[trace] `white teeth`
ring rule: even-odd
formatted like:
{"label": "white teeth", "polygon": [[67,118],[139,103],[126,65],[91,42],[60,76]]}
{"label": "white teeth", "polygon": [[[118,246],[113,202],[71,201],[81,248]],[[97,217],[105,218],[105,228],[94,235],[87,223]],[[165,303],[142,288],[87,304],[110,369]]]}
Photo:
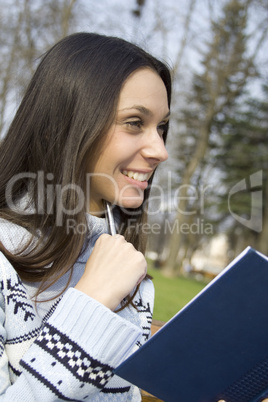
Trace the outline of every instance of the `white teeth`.
{"label": "white teeth", "polygon": [[144,174],[138,173],[135,178],[136,180],[141,181],[145,181],[148,175]]}
{"label": "white teeth", "polygon": [[127,176],[134,179],[135,180],[142,182],[143,181],[147,181],[149,179],[150,175],[149,173],[140,173],[131,171],[123,170],[123,172],[122,173]]}

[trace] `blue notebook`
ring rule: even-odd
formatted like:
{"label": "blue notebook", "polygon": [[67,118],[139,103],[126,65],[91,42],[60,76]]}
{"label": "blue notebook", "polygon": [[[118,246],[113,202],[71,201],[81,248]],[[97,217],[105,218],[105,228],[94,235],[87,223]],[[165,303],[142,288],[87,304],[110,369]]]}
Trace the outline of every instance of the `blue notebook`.
{"label": "blue notebook", "polygon": [[163,400],[167,402],[216,402],[222,400],[228,402],[256,402],[268,397],[268,258],[259,253],[251,248],[248,248],[242,253],[189,303],[180,311],[137,351],[133,354],[115,370],[116,374]]}

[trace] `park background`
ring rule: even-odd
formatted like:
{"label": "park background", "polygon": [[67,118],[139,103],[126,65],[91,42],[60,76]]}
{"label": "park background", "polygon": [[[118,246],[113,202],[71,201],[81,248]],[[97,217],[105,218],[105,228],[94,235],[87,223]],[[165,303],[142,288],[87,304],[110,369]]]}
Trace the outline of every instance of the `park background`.
{"label": "park background", "polygon": [[49,0],[45,2],[37,0],[0,0],[0,134],[2,139],[28,83],[43,53],[61,38],[74,32],[85,31],[118,36],[136,43],[166,62],[171,68],[174,89],[171,111],[170,131],[167,143],[170,159],[163,164],[157,173],[152,190],[153,199],[149,207],[149,221],[145,229],[148,236],[147,258],[150,272],[154,278],[156,290],[156,304],[154,318],[166,321],[198,292],[238,254],[249,245],[268,255],[268,76],[267,72],[268,52],[268,0],[98,0]]}

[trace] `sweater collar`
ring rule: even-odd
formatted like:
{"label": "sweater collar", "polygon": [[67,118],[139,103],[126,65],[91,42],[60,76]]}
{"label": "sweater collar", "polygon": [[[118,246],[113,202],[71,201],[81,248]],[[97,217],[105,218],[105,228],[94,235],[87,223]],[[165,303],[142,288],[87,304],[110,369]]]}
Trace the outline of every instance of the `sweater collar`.
{"label": "sweater collar", "polygon": [[108,224],[106,218],[105,218],[94,216],[88,213],[86,213],[86,217],[89,235],[89,237],[90,237],[102,234],[103,233],[108,233]]}

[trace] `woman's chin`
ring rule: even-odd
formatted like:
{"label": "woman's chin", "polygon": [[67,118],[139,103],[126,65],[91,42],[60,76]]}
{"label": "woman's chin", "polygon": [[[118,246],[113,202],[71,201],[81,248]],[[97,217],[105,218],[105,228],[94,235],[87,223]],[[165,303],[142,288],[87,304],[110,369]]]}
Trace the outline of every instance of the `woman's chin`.
{"label": "woman's chin", "polygon": [[122,208],[129,209],[135,209],[139,208],[142,204],[144,200],[143,197],[133,197],[131,198],[124,198],[124,200],[120,200],[117,205],[118,205]]}

